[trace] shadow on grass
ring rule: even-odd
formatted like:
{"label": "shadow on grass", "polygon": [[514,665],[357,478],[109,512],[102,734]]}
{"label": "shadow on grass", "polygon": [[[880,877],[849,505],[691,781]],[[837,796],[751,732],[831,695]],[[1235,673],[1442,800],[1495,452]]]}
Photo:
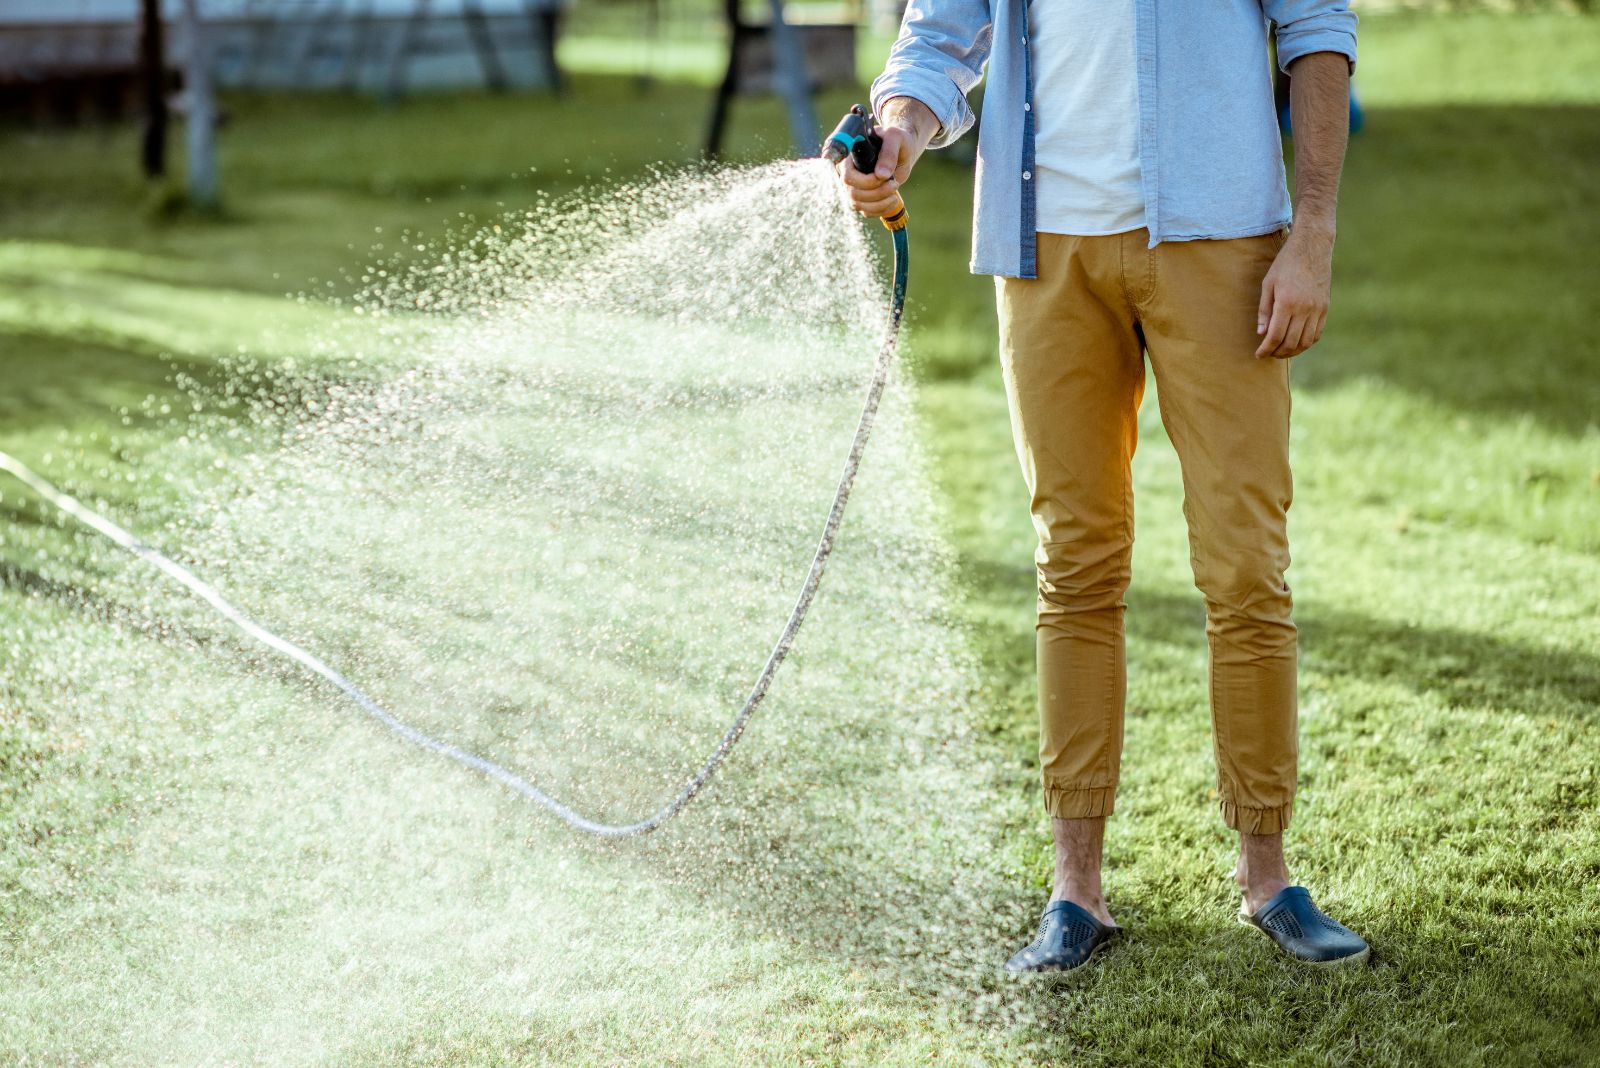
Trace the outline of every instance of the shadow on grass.
{"label": "shadow on grass", "polygon": [[220,385],[222,380],[215,365],[207,361],[178,361],[82,339],[68,339],[38,334],[0,332],[6,350],[6,389],[0,399],[0,423],[12,434],[40,427],[79,427],[87,416],[101,415],[106,426],[121,427],[120,414],[124,408],[135,416],[149,396],[175,396],[174,375],[181,373]]}
{"label": "shadow on grass", "polygon": [[[1557,710],[1592,721],[1600,704],[1600,657],[1568,649],[1550,648],[1447,626],[1410,626],[1312,603],[1296,607],[1296,619],[1301,633],[1302,671],[1394,682],[1419,694],[1430,694],[1454,707],[1544,714]],[[1198,598],[1142,591],[1131,597],[1128,618],[1129,635],[1136,640],[1178,644],[1199,644],[1204,625],[1204,610]]]}
{"label": "shadow on grass", "polygon": [[12,591],[24,597],[43,600],[93,621],[138,634],[169,647],[208,656],[223,670],[247,671],[293,688],[308,685],[307,672],[286,661],[258,657],[253,647],[229,631],[219,632],[155,614],[148,606],[132,604],[98,592],[85,585],[56,579],[11,561],[0,559],[0,591]]}
{"label": "shadow on grass", "polygon": [[[1592,720],[1600,707],[1600,656],[1568,649],[1550,648],[1452,627],[1406,625],[1310,602],[1297,605],[1295,615],[1301,636],[1302,670],[1395,682],[1417,693],[1429,693],[1456,707],[1546,713],[1556,708]],[[1204,609],[1198,593],[1190,595],[1135,589],[1130,591],[1126,623],[1129,640],[1204,648]],[[961,565],[972,590],[1029,589],[1034,580],[1032,569],[967,558]],[[977,636],[998,658],[1032,667],[1031,619],[1019,605],[1017,630]]]}
{"label": "shadow on grass", "polygon": [[1296,386],[1316,388],[1356,377],[1372,377],[1467,412],[1529,416],[1572,433],[1600,426],[1600,384],[1593,318],[1593,294],[1600,291],[1600,181],[1600,106],[1445,107],[1375,108],[1365,131],[1352,141],[1342,191],[1334,320],[1322,350],[1295,364]]}
{"label": "shadow on grass", "polygon": [[[1579,947],[1587,932],[1567,919],[1538,929],[1477,916],[1455,925],[1426,918],[1421,904],[1412,903],[1397,914],[1345,915],[1374,945],[1370,964],[1318,970],[1287,960],[1262,934],[1218,916],[1217,923],[1152,918],[1090,966],[1094,972],[1008,991],[1005,1004],[1025,1024],[1027,1041],[1043,1054],[1106,1059],[1104,1063],[1163,1063],[1237,1065],[1270,1063],[1369,1064],[1479,1063],[1569,1063],[1600,1017],[1590,986],[1595,964]],[[1493,1035],[1494,1060],[1482,1061],[1484,1035]]]}

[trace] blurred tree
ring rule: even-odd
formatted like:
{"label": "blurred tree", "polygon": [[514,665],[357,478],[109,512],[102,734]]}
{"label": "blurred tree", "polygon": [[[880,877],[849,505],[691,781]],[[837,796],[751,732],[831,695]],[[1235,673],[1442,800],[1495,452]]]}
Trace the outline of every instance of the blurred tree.
{"label": "blurred tree", "polygon": [[145,122],[141,146],[141,160],[144,173],[149,177],[159,177],[165,174],[165,149],[168,114],[167,110],[164,35],[160,0],[140,0],[140,59],[145,115]]}

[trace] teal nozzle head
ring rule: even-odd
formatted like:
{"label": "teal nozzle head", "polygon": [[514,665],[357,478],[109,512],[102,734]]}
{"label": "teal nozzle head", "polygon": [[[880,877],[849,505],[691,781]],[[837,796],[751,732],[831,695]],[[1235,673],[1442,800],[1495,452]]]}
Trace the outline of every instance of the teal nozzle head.
{"label": "teal nozzle head", "polygon": [[863,173],[870,173],[875,169],[882,140],[876,132],[873,116],[860,104],[854,105],[824,142],[821,149],[822,156],[836,165],[847,156],[851,157],[857,169]]}

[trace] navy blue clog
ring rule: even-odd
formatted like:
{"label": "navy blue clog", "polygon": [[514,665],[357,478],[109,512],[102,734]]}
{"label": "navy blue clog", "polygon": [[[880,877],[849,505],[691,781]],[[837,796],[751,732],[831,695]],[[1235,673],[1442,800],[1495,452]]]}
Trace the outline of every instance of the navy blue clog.
{"label": "navy blue clog", "polygon": [[1360,936],[1324,913],[1314,904],[1307,888],[1290,885],[1278,893],[1252,915],[1241,908],[1239,918],[1265,932],[1288,956],[1305,963],[1317,965],[1358,964],[1369,958],[1369,946]]}
{"label": "navy blue clog", "polygon": [[1088,911],[1069,901],[1059,900],[1050,903],[1045,909],[1035,940],[1011,956],[1004,966],[1006,973],[1017,974],[1067,971],[1085,964],[1094,953],[1121,931],[1119,926],[1103,924]]}

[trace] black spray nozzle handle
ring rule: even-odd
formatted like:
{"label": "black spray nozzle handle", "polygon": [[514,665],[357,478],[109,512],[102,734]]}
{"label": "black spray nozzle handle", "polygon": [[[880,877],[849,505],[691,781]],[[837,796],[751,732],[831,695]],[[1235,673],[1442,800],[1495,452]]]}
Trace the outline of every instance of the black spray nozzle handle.
{"label": "black spray nozzle handle", "polygon": [[871,173],[876,167],[883,139],[876,131],[872,115],[860,104],[853,106],[822,145],[822,155],[835,165],[849,155],[852,159],[857,170],[865,174]]}

